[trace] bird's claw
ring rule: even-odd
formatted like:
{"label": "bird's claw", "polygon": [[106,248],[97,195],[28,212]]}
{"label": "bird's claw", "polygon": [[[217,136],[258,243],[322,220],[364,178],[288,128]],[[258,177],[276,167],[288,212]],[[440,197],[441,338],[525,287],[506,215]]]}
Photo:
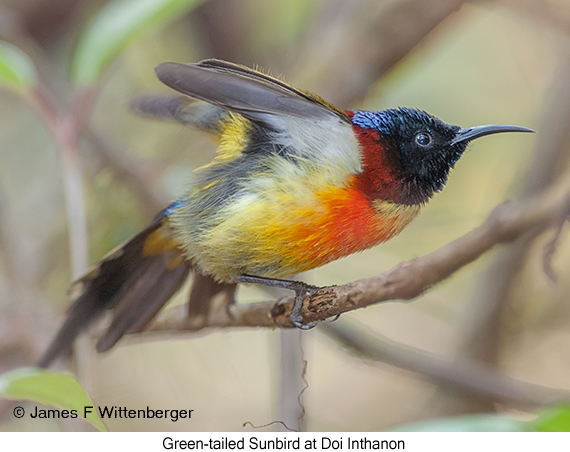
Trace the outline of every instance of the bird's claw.
{"label": "bird's claw", "polygon": [[276,279],[245,275],[241,275],[237,277],[237,281],[243,283],[254,283],[266,285],[272,287],[276,287],[283,288],[295,291],[296,295],[293,307],[290,315],[290,319],[294,326],[303,330],[308,330],[314,328],[318,322],[307,324],[302,323],[303,319],[301,312],[305,295],[314,293],[320,288],[300,281]]}

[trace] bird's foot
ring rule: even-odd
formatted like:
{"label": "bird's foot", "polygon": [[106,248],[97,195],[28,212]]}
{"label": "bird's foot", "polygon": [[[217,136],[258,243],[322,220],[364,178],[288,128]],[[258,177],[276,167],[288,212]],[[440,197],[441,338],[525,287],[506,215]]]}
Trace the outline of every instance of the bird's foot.
{"label": "bird's foot", "polygon": [[303,318],[300,313],[302,309],[304,297],[308,294],[312,294],[321,288],[299,281],[267,278],[247,275],[241,275],[237,277],[237,281],[241,283],[253,283],[292,290],[296,293],[295,301],[290,316],[290,320],[297,328],[305,330],[311,329],[317,325],[317,322],[308,324],[302,324]]}

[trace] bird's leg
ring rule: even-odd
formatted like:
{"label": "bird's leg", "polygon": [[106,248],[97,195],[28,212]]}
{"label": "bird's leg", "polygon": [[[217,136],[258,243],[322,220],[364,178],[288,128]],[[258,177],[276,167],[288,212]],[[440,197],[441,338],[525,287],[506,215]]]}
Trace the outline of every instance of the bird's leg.
{"label": "bird's leg", "polygon": [[300,313],[303,306],[303,302],[305,295],[314,293],[320,288],[300,281],[277,279],[245,275],[241,275],[237,277],[237,281],[241,283],[253,283],[292,290],[296,293],[295,301],[290,316],[290,320],[297,328],[307,330],[315,327],[318,323],[302,324],[303,318]]}

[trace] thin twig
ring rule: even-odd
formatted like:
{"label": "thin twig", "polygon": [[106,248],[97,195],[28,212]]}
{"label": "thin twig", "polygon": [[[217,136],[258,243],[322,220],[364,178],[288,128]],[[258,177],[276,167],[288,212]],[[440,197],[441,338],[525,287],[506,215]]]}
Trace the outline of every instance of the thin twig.
{"label": "thin twig", "polygon": [[79,135],[88,117],[88,110],[93,101],[93,96],[86,93],[78,98],[74,110],[81,114],[65,114],[59,111],[46,94],[44,88],[40,87],[31,92],[29,99],[41,116],[56,143],[62,165],[62,171],[69,237],[73,278],[77,278],[87,270],[89,263],[89,257],[87,223],[87,217],[83,184],[83,177],[77,149]]}
{"label": "thin twig", "polygon": [[[475,284],[476,289],[467,305],[455,337],[450,341],[454,346],[453,353],[458,357],[481,361],[490,364],[499,363],[502,347],[504,326],[511,314],[508,308],[511,298],[512,291],[516,286],[517,277],[527,261],[533,245],[540,231],[534,230],[527,233],[510,246],[498,250],[482,275]],[[558,67],[548,94],[534,152],[526,173],[517,179],[521,182],[521,198],[535,196],[559,178],[566,165],[570,140],[570,93],[567,88],[567,81],[570,76],[570,42],[565,39],[560,41],[561,49]],[[478,412],[492,410],[493,406],[486,402],[476,403],[472,397],[463,399],[455,396],[450,398],[442,405],[438,399],[441,415]],[[561,205],[551,220],[553,229],[560,229],[568,208],[568,205]],[[550,253],[546,249],[546,257]]]}
{"label": "thin twig", "polygon": [[[306,299],[302,313],[305,323],[318,321],[356,309],[391,300],[409,300],[418,296],[491,249],[498,244],[512,241],[531,230],[545,230],[559,217],[559,212],[570,204],[570,176],[540,195],[524,200],[505,203],[495,208],[483,224],[456,240],[427,255],[405,262],[375,277],[355,281],[345,285],[322,288]],[[202,327],[197,327],[187,321],[185,307],[168,309],[143,333],[154,332],[195,331],[204,328],[253,327],[294,327],[289,319],[294,297],[288,296],[275,301],[233,305],[228,312],[224,310],[213,312]]]}
{"label": "thin twig", "polygon": [[325,324],[320,325],[319,330],[340,343],[358,356],[365,359],[384,363],[414,372],[427,379],[439,385],[464,393],[469,396],[475,395],[494,401],[522,408],[534,407],[570,399],[570,392],[553,389],[521,381],[504,375],[491,368],[466,360],[455,362],[445,361],[439,357],[428,352],[399,344],[377,334],[366,333],[362,325],[352,325],[354,321],[346,321]]}

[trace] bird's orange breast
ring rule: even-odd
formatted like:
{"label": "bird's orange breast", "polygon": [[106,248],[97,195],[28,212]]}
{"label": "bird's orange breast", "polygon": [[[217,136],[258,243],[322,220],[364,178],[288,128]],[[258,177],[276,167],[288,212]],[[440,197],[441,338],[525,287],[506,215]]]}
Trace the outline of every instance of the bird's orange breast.
{"label": "bird's orange breast", "polygon": [[293,262],[295,255],[302,256],[312,268],[359,251],[367,249],[391,238],[402,230],[419,212],[419,207],[398,205],[390,202],[375,200],[370,200],[359,190],[350,186],[331,190],[321,194],[322,214],[310,215],[301,222],[289,232],[291,242],[297,244],[290,257]]}
{"label": "bird's orange breast", "polygon": [[191,249],[191,258],[203,271],[222,281],[232,281],[240,274],[249,274],[273,278],[280,278],[315,268],[334,260],[371,247],[393,237],[417,215],[420,207],[399,205],[389,202],[369,199],[351,183],[340,186],[321,186],[319,190],[295,191],[274,182],[262,191],[247,194],[232,204],[219,219],[218,225],[198,236]]}

